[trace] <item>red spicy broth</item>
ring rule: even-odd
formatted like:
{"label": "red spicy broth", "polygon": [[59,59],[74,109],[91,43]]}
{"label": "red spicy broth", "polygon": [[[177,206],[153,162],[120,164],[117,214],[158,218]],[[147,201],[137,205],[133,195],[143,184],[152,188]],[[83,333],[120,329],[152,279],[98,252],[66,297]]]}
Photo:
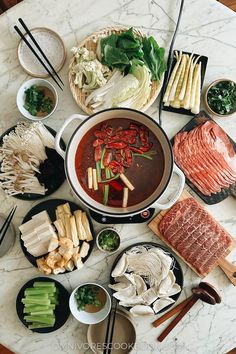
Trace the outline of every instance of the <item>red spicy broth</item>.
{"label": "red spicy broth", "polygon": [[[158,140],[152,132],[144,125],[125,118],[115,118],[96,125],[85,134],[78,146],[75,161],[75,166],[78,179],[83,188],[89,196],[98,202],[113,207],[122,207],[123,195],[123,188],[126,186],[119,176],[122,172],[125,175],[134,187],[133,191],[129,190],[127,206],[133,206],[147,199],[157,188],[161,180],[164,169],[164,156],[162,148]],[[105,183],[98,182],[98,190],[88,189],[88,167],[96,168],[96,163],[95,158],[100,166],[102,160],[105,168],[101,170],[101,180],[109,180]],[[107,203],[104,199],[105,184],[109,186]],[[108,178],[105,176],[108,170]],[[102,158],[104,147],[105,153]],[[118,178],[111,180],[114,176]]]}

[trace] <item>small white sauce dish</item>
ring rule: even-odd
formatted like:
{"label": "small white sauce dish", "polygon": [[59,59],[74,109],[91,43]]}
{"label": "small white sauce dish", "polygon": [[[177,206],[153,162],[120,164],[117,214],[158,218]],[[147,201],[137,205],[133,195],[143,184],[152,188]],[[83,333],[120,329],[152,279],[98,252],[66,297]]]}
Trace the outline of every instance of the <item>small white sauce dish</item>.
{"label": "small white sauce dish", "polygon": [[[71,294],[69,301],[69,304],[70,310],[75,319],[82,323],[90,325],[91,324],[96,324],[104,320],[108,315],[111,309],[111,299],[110,295],[106,289],[102,286],[101,285],[96,283],[89,282],[87,283],[83,283],[81,284],[76,288],[74,290]],[[90,285],[101,288],[105,293],[106,295],[106,301],[103,307],[100,311],[96,312],[87,312],[82,310],[78,310],[77,302],[75,296],[76,291],[80,288],[86,285]]]}
{"label": "small white sauce dish", "polygon": [[[35,79],[31,79],[27,81],[22,84],[18,91],[16,100],[18,109],[24,117],[32,121],[41,121],[46,119],[50,117],[55,111],[57,107],[58,103],[58,95],[56,90],[54,86],[48,81],[44,79],[36,78]],[[30,113],[29,111],[24,108],[26,96],[25,91],[29,88],[33,86],[34,85],[48,88],[52,93],[54,97],[54,106],[51,112],[46,115],[42,117],[35,116]]]}

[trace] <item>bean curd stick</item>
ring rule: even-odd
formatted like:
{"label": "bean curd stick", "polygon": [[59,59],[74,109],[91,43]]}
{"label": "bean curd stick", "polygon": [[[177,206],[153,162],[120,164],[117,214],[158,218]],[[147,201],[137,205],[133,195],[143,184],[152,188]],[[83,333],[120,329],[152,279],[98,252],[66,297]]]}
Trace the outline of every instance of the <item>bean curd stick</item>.
{"label": "bean curd stick", "polygon": [[92,167],[89,167],[87,171],[88,177],[88,187],[89,189],[93,189],[93,172]]}
{"label": "bean curd stick", "polygon": [[129,189],[126,187],[124,187],[123,190],[123,196],[122,207],[125,208],[127,207],[128,201],[128,195]]}
{"label": "bean curd stick", "polygon": [[75,211],[74,213],[76,224],[79,240],[85,240],[87,237],[86,232],[83,226],[82,219],[82,211],[80,210]]}
{"label": "bean curd stick", "polygon": [[61,219],[57,219],[54,223],[55,226],[58,232],[58,236],[61,237],[65,237],[65,230],[64,225]]}
{"label": "bean curd stick", "polygon": [[190,58],[187,54],[187,60],[185,74],[181,90],[179,95],[179,99],[180,101],[184,100],[184,99],[186,92],[187,85],[189,72],[192,59],[193,53],[190,56]]}
{"label": "bean curd stick", "polygon": [[72,240],[75,248],[76,247],[79,245],[79,241],[78,236],[76,225],[75,216],[71,216],[70,219],[71,235]]}
{"label": "bean curd stick", "polygon": [[92,170],[93,176],[93,188],[94,190],[98,190],[97,175],[97,170],[95,169]]}
{"label": "bean curd stick", "polygon": [[182,55],[182,53],[181,51],[179,57],[176,53],[177,61],[170,77],[166,90],[163,100],[163,102],[168,102],[169,100],[169,96],[171,89],[172,86],[175,78],[176,72],[177,74],[178,67],[179,67]]}
{"label": "bean curd stick", "polygon": [[124,174],[120,174],[120,177],[124,184],[132,191],[133,191],[135,187],[132,185],[132,184]]}

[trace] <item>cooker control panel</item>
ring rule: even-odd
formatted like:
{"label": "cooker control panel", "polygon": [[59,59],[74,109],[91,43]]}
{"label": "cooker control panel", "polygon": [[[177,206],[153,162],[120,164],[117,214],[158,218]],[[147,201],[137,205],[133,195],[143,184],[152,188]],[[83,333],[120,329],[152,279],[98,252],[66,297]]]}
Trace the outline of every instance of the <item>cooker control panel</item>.
{"label": "cooker control panel", "polygon": [[95,212],[91,210],[89,210],[91,217],[97,222],[103,224],[121,224],[142,223],[147,221],[153,217],[155,210],[155,208],[149,208],[141,213],[132,216],[122,217],[112,217],[103,215]]}

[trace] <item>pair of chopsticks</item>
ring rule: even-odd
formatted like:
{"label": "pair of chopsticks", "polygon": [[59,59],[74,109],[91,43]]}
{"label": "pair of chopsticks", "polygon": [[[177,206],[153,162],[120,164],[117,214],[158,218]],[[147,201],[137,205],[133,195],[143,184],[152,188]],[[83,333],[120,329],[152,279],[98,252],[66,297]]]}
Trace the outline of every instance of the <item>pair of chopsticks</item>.
{"label": "pair of chopsticks", "polygon": [[0,230],[0,247],[5,237],[7,231],[9,227],[16,210],[17,206],[16,206],[12,208],[8,216],[2,226]]}
{"label": "pair of chopsticks", "polygon": [[163,332],[159,335],[158,340],[158,341],[162,342],[175,326],[184,316],[196,301],[197,298],[196,298],[192,295],[174,308],[153,322],[153,327],[157,327],[170,318],[175,315],[178,314],[178,315]]}
{"label": "pair of chopsticks", "polygon": [[[113,310],[111,306],[111,308],[108,319],[107,326],[106,335],[105,339],[104,346],[103,354],[110,354],[112,349],[112,342],[114,330],[116,313],[117,307],[117,302],[115,299],[115,305]],[[110,318],[113,317],[112,319]],[[109,337],[109,341],[108,339]]]}
{"label": "pair of chopsticks", "polygon": [[20,18],[18,20],[36,47],[39,51],[42,56],[45,60],[48,65],[49,65],[50,69],[47,67],[45,63],[32,46],[18,27],[15,24],[14,28],[19,35],[29,48],[31,51],[35,56],[51,77],[61,90],[63,90],[63,89],[57,80],[54,76],[55,75],[61,83],[63,85],[64,85],[63,81],[61,79],[46,56],[41,48],[26,25],[24,21]]}
{"label": "pair of chopsticks", "polygon": [[181,3],[179,12],[176,26],[171,42],[170,46],[169,51],[167,62],[167,71],[165,72],[163,84],[160,95],[159,112],[159,124],[161,127],[162,123],[162,117],[163,99],[168,81],[169,79],[171,69],[173,60],[173,48],[178,30],[182,14],[182,12],[184,4],[184,0],[181,0]]}

